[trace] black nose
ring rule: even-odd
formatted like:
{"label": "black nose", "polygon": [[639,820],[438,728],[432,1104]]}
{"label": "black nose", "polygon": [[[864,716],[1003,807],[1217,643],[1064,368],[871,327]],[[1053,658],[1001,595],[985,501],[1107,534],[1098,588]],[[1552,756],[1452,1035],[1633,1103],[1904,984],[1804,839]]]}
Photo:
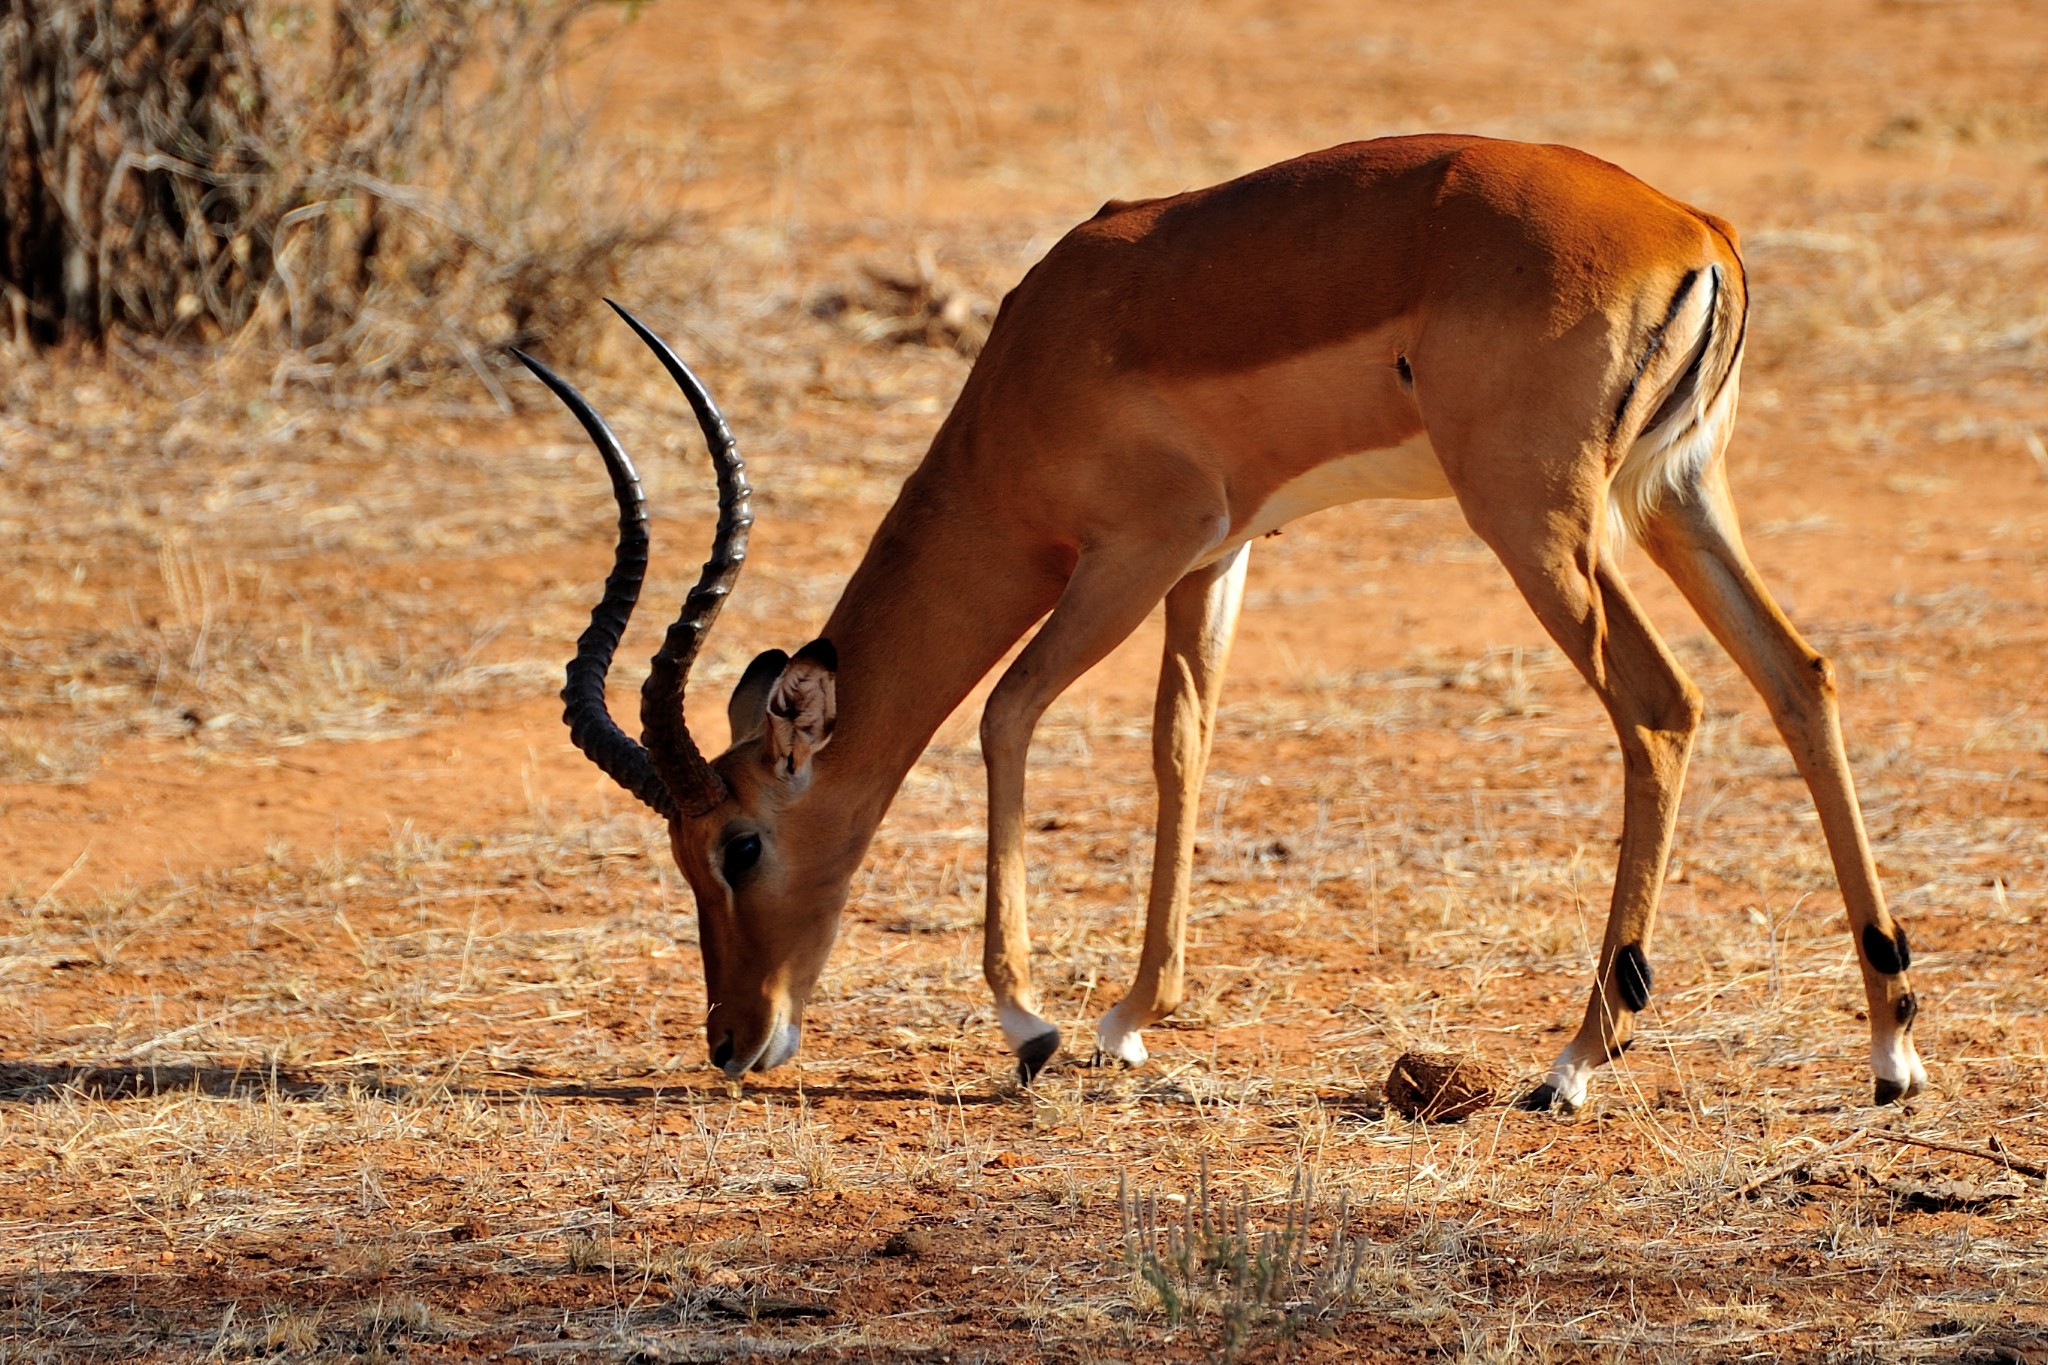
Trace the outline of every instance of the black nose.
{"label": "black nose", "polygon": [[722,1069],[728,1064],[734,1053],[734,1047],[733,1036],[731,1032],[727,1032],[717,1046],[712,1050],[712,1063]]}

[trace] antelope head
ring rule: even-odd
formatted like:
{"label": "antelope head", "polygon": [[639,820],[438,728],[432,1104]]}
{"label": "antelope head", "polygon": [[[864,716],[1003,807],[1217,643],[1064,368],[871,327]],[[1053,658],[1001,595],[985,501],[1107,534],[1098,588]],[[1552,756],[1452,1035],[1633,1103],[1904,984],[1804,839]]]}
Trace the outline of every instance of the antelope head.
{"label": "antelope head", "polygon": [[605,461],[621,516],[614,566],[568,669],[562,696],[572,740],[600,769],[668,821],[672,851],[696,898],[708,999],[706,1037],[711,1060],[732,1077],[777,1066],[797,1052],[803,1008],[830,951],[858,847],[840,868],[784,855],[811,842],[799,800],[812,781],[812,758],[832,737],[836,654],[825,639],[808,644],[793,657],[777,649],[756,657],[737,685],[728,709],[732,743],[716,760],[707,760],[688,730],[682,701],[691,666],[741,570],[752,520],[745,470],[730,431],[704,386],[665,343],[624,309],[611,304],[657,356],[685,395],[705,436],[718,484],[719,514],[712,553],[652,661],[641,699],[642,739],[632,740],[611,717],[605,701],[605,675],[640,592],[648,561],[647,511],[637,471],[603,418],[564,380],[529,355],[513,352],[577,416]]}

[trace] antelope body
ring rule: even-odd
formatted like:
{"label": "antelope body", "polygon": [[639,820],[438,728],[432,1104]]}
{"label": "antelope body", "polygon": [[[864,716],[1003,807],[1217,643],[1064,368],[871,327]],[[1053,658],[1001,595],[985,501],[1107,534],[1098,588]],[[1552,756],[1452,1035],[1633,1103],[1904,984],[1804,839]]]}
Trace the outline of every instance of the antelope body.
{"label": "antelope body", "polygon": [[1196,802],[1252,540],[1307,512],[1364,497],[1453,498],[1611,715],[1624,754],[1624,823],[1609,922],[1583,1023],[1525,1105],[1576,1107],[1593,1072],[1627,1045],[1652,983],[1647,951],[1700,699],[1618,575],[1619,538],[1631,534],[1674,581],[1762,695],[1815,800],[1860,951],[1878,1102],[1913,1094],[1926,1079],[1913,1045],[1906,936],[1885,908],[1838,731],[1833,673],[1776,607],[1745,554],[1723,472],[1742,351],[1747,285],[1730,227],[1581,152],[1467,137],[1426,136],[1347,144],[1173,198],[1110,204],[1059,242],[1008,297],[962,393],[811,646],[757,657],[730,700],[731,747],[707,762],[682,724],[682,682],[744,555],[747,487],[730,437],[702,385],[651,333],[633,323],[690,395],[720,474],[718,547],[656,660],[643,696],[644,748],[604,713],[603,677],[646,565],[645,520],[632,467],[593,411],[558,377],[527,361],[579,415],[607,458],[621,507],[620,559],[564,689],[572,734],[599,765],[669,819],[673,851],[699,905],[712,1060],[733,1076],[778,1065],[796,1052],[802,1012],[834,940],[849,881],[902,779],[939,724],[1034,623],[1045,620],[992,690],[980,728],[990,787],[985,972],[1027,1081],[1060,1045],[1031,988],[1022,836],[1026,747],[1045,707],[1165,600],[1166,640],[1154,722],[1159,827],[1142,954],[1133,987],[1098,1025],[1100,1053],[1136,1065],[1147,1057],[1140,1032],[1180,1001]]}

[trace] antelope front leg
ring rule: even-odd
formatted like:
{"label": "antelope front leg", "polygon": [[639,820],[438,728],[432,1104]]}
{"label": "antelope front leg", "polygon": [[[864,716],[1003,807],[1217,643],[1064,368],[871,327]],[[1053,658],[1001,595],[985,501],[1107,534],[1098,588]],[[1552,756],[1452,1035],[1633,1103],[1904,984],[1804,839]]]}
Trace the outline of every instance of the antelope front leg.
{"label": "antelope front leg", "polygon": [[[1059,1030],[1040,1015],[1031,977],[1023,829],[1026,762],[1031,735],[1043,711],[1065,688],[1130,634],[1202,551],[1202,541],[1181,542],[1138,528],[1132,539],[1084,553],[1056,608],[992,691],[983,716],[981,738],[989,786],[989,830],[984,972],[995,997],[1004,1038],[1018,1058],[1021,1077],[1028,1083],[1058,1050]],[[1197,526],[1207,533],[1226,523],[1220,518]]]}
{"label": "antelope front leg", "polygon": [[1241,607],[1248,562],[1248,546],[1182,578],[1166,597],[1164,655],[1155,706],[1152,760],[1158,792],[1157,828],[1141,958],[1132,989],[1103,1017],[1096,1032],[1100,1054],[1135,1067],[1148,1059],[1140,1030],[1173,1012],[1183,994],[1185,937],[1200,789],[1209,757],[1222,678]]}

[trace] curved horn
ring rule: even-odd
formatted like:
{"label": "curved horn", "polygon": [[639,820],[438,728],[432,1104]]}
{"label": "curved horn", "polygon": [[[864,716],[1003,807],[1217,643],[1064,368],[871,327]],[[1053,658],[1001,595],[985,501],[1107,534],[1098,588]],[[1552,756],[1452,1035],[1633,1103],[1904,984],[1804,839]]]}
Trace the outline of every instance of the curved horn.
{"label": "curved horn", "polygon": [[569,665],[561,695],[572,742],[612,779],[664,817],[674,819],[678,805],[647,749],[624,733],[609,714],[605,700],[605,679],[617,646],[637,601],[648,563],[648,525],[644,496],[636,469],[605,422],[573,387],[536,359],[516,349],[511,353],[553,392],[580,421],[606,463],[619,511],[619,534],[613,569]]}
{"label": "curved horn", "polygon": [[606,300],[655,354],[689,401],[704,436],[717,481],[719,513],[712,552],[652,662],[642,693],[643,738],[658,771],[684,815],[700,815],[718,805],[728,795],[724,783],[699,752],[687,729],[683,701],[688,674],[705,637],[730,594],[744,562],[752,517],[744,465],[728,426],[703,384],[660,338],[616,302]]}

